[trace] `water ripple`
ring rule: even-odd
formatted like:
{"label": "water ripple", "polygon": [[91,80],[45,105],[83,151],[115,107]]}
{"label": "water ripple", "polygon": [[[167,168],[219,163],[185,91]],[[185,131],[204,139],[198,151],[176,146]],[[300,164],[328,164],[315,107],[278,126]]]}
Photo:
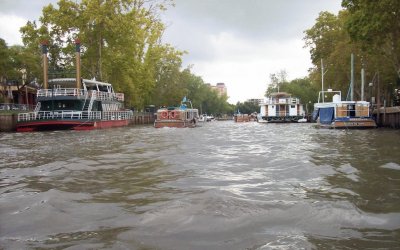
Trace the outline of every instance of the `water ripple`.
{"label": "water ripple", "polygon": [[236,123],[229,121],[205,123],[194,129],[154,129],[151,125],[85,132],[68,131],[0,134],[0,244],[4,249],[27,248],[53,248],[160,249],[266,249],[365,248],[370,246],[390,248],[400,245],[400,154],[400,135],[395,131],[378,129],[365,131],[331,130],[316,129],[310,124],[276,124]]}

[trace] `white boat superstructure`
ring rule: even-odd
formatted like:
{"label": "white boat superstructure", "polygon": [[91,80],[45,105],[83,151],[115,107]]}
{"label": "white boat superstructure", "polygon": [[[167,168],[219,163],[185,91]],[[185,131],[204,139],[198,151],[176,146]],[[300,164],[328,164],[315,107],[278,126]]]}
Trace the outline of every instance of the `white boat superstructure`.
{"label": "white boat superstructure", "polygon": [[305,117],[305,112],[303,106],[300,102],[299,98],[292,97],[291,94],[284,92],[276,92],[278,93],[273,93],[269,96],[265,98],[264,102],[259,104],[260,108],[260,113],[258,117],[258,121],[261,122],[281,123],[286,122],[297,122]]}
{"label": "white boat superstructure", "polygon": [[[314,118],[317,122],[317,127],[330,128],[374,128],[377,126],[375,122],[372,118],[370,112],[370,103],[366,101],[341,101],[341,91],[334,91],[328,88],[328,91],[319,91],[318,103],[314,104]],[[325,102],[326,97],[324,95],[328,95],[332,98],[332,102]]]}

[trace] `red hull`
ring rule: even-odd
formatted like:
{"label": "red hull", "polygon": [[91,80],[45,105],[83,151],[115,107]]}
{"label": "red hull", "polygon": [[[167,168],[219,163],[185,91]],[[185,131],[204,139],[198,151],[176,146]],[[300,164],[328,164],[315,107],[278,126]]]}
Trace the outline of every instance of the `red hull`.
{"label": "red hull", "polygon": [[29,122],[17,123],[16,128],[16,132],[31,132],[35,131],[56,130],[85,130],[102,129],[106,128],[128,126],[128,120],[105,120],[107,121],[101,120],[97,121],[83,120],[74,121],[62,120],[48,120],[46,121],[33,121]]}
{"label": "red hull", "polygon": [[175,120],[156,120],[154,124],[155,129],[156,128],[169,127],[181,128],[190,127],[195,127],[196,125],[196,124],[190,121]]}

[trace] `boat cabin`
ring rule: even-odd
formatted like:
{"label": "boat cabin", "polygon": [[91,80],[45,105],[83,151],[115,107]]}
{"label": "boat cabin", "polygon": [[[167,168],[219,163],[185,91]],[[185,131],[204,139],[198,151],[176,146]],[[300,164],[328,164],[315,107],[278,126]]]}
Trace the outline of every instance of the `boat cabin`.
{"label": "boat cabin", "polygon": [[284,92],[276,92],[278,93],[273,93],[264,100],[264,102],[260,103],[260,117],[264,120],[270,122],[296,122],[304,117],[305,113],[302,105],[299,98],[292,97],[291,94]]}

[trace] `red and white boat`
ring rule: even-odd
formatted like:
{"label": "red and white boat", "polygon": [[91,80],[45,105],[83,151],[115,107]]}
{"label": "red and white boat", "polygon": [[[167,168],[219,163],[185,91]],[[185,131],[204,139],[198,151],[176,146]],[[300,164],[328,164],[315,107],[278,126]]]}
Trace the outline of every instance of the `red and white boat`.
{"label": "red and white boat", "polygon": [[114,93],[111,84],[92,80],[82,79],[83,89],[74,88],[75,82],[75,78],[63,78],[61,79],[54,79],[49,81],[50,89],[40,89],[37,93],[37,98],[38,102],[34,112],[18,114],[18,118],[16,126],[17,132],[41,131],[46,130],[88,130],[114,127],[127,126],[132,117],[133,111],[123,109],[124,93]]}
{"label": "red and white boat", "polygon": [[[157,116],[154,125],[155,128],[170,127],[182,128],[189,127],[196,127],[199,117],[198,113],[198,109],[193,109],[190,101],[186,101],[186,98],[184,98],[179,107],[163,107],[157,110]],[[190,103],[190,108],[188,108],[186,103]]]}
{"label": "red and white boat", "polygon": [[88,130],[115,127],[126,126],[132,118],[133,112],[123,108],[124,94],[113,92],[112,84],[93,80],[81,79],[80,74],[80,44],[77,42],[76,46],[77,62],[76,78],[60,78],[47,80],[47,47],[43,44],[44,78],[44,88],[37,91],[37,104],[34,112],[18,114],[18,118],[16,126],[17,132],[24,132],[48,130]]}

